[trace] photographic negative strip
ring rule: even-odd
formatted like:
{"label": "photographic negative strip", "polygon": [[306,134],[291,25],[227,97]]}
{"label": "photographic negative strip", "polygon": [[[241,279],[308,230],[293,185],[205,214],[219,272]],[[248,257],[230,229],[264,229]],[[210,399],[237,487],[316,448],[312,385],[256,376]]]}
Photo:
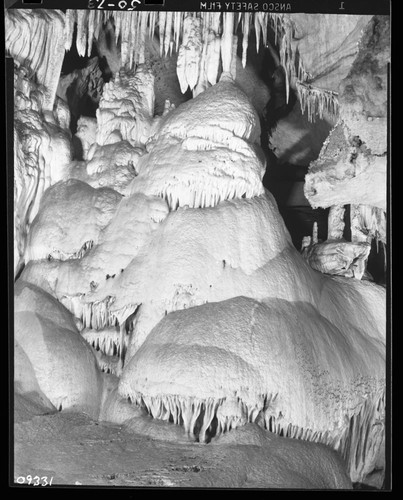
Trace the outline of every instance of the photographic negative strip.
{"label": "photographic negative strip", "polygon": [[6,1],[5,20],[9,209],[10,317],[13,447],[11,484],[15,487],[193,488],[331,490],[390,489],[390,362],[391,350],[390,291],[390,3],[326,0],[320,8],[308,0],[284,2],[190,2],[135,0],[44,0],[36,2]]}

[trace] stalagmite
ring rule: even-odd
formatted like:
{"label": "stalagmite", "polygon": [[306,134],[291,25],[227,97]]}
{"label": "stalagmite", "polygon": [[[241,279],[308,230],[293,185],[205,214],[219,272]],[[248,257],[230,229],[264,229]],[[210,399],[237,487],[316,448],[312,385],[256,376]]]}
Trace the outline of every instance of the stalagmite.
{"label": "stalagmite", "polygon": [[96,139],[97,122],[95,118],[89,117],[81,116],[77,123],[77,131],[75,135],[80,141],[82,149],[82,157],[85,161],[88,157],[88,153],[91,146],[95,143]]}
{"label": "stalagmite", "polygon": [[132,146],[138,146],[145,143],[149,137],[153,120],[154,108],[154,77],[149,69],[140,64],[134,72],[121,71],[118,77],[104,85],[102,98],[97,113],[97,142],[100,146],[127,140]]}
{"label": "stalagmite", "polygon": [[[259,147],[253,144],[258,136],[260,127],[258,117],[245,96],[231,81],[222,81],[204,92],[194,99],[176,109],[166,117],[147,146],[148,154],[139,159],[138,168],[139,174],[132,182],[132,194],[139,192],[164,198],[172,211],[182,207],[203,208],[212,207],[221,202],[234,197],[240,198],[244,195],[248,198],[264,193],[261,181],[264,170]],[[227,123],[217,117],[225,112]],[[198,125],[200,120],[204,125]]]}

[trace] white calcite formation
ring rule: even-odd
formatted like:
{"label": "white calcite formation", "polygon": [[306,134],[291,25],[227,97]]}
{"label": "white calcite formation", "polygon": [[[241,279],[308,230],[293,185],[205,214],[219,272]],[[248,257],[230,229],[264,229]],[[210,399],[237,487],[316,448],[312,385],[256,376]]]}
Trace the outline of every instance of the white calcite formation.
{"label": "white calcite formation", "polygon": [[291,91],[295,93],[298,101],[291,112],[280,118],[270,138],[270,143],[279,161],[305,166],[318,158],[323,142],[337,122],[340,114],[340,84],[347,76],[358,53],[360,40],[363,30],[369,23],[371,16],[338,14],[337,15],[327,14],[285,14],[273,19],[278,35],[278,43],[280,50],[280,64],[286,69],[287,81]]}
{"label": "white calcite formation", "polygon": [[[365,252],[356,255],[356,249],[370,247],[372,239],[383,244],[387,244],[387,222],[386,218],[387,202],[387,81],[389,55],[389,20],[385,17],[374,17],[368,24],[361,39],[358,53],[347,75],[340,85],[340,119],[324,143],[318,159],[310,164],[309,171],[305,179],[305,195],[313,207],[332,207],[329,219],[329,232],[338,236],[335,241],[325,242],[324,246],[309,249],[313,254],[308,259],[316,267],[328,268],[332,259],[330,254],[335,255],[331,247],[349,249],[348,253],[360,263],[361,271],[356,277],[360,278],[364,271],[367,258]],[[343,215],[339,211],[344,205],[350,205],[351,244],[341,241],[342,233],[339,229]],[[352,272],[349,268],[344,267],[347,276]],[[339,267],[340,273],[343,273],[343,267]]]}
{"label": "white calcite formation", "polygon": [[337,275],[361,279],[364,274],[366,266],[365,264],[368,258],[371,248],[370,244],[365,242],[353,243],[340,240],[328,240],[324,242],[305,246],[302,251],[302,255],[312,268],[318,271],[326,274]]}
{"label": "white calcite formation", "polygon": [[65,16],[62,11],[57,10],[27,9],[6,9],[5,14],[5,46],[8,53],[15,61],[19,65],[29,68],[35,75],[38,83],[42,85],[44,94],[43,105],[44,110],[52,112],[65,51],[65,40],[64,36],[65,22]]}
{"label": "white calcite formation", "polygon": [[91,10],[67,10],[65,25],[65,46],[68,51],[72,46],[75,23],[77,27],[76,45],[78,53],[83,56],[91,53],[92,43],[100,38],[102,46],[102,24],[113,19],[115,28],[114,33],[116,45],[120,39],[120,67],[132,68],[137,64],[144,64],[146,57],[148,40],[158,33],[160,54],[166,56],[174,51],[178,54],[177,73],[182,92],[189,88],[197,94],[217,81],[220,65],[235,78],[236,68],[236,51],[237,39],[235,35],[238,25],[241,24],[242,34],[242,66],[246,65],[249,40],[252,24],[255,30],[257,50],[267,42],[268,23],[270,19],[277,23],[281,32],[283,25],[279,22],[285,15],[271,14],[266,12],[246,13],[238,13],[238,16],[231,12],[222,13],[218,12],[163,12],[150,11],[140,12],[136,11],[130,12]]}
{"label": "white calcite formation", "polygon": [[115,143],[101,146],[96,143],[90,148],[85,165],[72,170],[71,175],[83,180],[93,187],[109,187],[124,195],[130,194],[130,184],[137,174],[139,158],[145,153],[145,147],[133,146],[127,141],[120,141]]}
{"label": "white calcite formation", "polygon": [[[209,439],[209,433],[217,434],[249,422],[257,422],[271,431],[289,437],[325,443],[340,451],[347,460],[352,480],[357,481],[373,468],[384,439],[384,432],[378,423],[384,412],[384,345],[361,332],[353,336],[331,324],[309,304],[271,298],[261,302],[241,297],[226,301],[201,306],[170,314],[157,325],[124,370],[119,387],[121,394],[146,407],[155,418],[183,423],[186,431],[203,442]],[[217,428],[212,431],[213,419]]]}
{"label": "white calcite formation", "polygon": [[18,396],[28,397],[37,404],[46,408],[48,412],[52,411],[57,412],[56,408],[45,395],[39,385],[34,368],[29,358],[14,336],[13,376],[14,374],[14,396],[18,401]]}
{"label": "white calcite formation", "polygon": [[[345,466],[338,454],[327,447],[321,444],[289,438],[270,432],[265,431],[262,427],[256,424],[249,423],[220,436],[211,442],[213,448],[227,444],[228,445],[244,448],[251,445],[254,449],[265,449],[264,456],[251,455],[246,461],[248,478],[255,471],[259,470],[259,463],[270,464],[270,469],[266,465],[261,473],[266,478],[268,474],[273,488],[307,489],[352,489],[351,482],[345,476]],[[282,477],[286,477],[285,484],[281,485]]]}
{"label": "white calcite formation", "polygon": [[349,131],[343,123],[339,123],[332,131],[324,143],[319,158],[310,164],[309,171],[305,178],[304,193],[313,208],[321,207],[325,208],[335,205],[342,205],[355,204],[370,205],[386,211],[386,156],[373,155],[367,146],[358,142],[356,138],[351,136]]}
{"label": "white calcite formation", "polygon": [[325,110],[329,115],[338,116],[338,89],[340,82],[348,73],[358,51],[358,44],[363,30],[370,20],[371,16],[359,15],[327,14],[283,14],[271,18],[279,40],[280,63],[286,71],[287,81],[287,87],[297,90],[303,112],[306,108],[310,121],[315,120],[316,116],[322,117]]}
{"label": "white calcite formation", "polygon": [[360,210],[370,212],[375,215],[364,219],[373,219],[373,223],[366,223],[367,234],[376,230],[368,226],[384,226],[376,232],[386,235],[386,218],[377,212],[386,212],[387,140],[387,80],[389,55],[389,22],[387,18],[375,17],[368,23],[359,46],[359,50],[348,74],[340,84],[340,119],[325,142],[318,159],[310,165],[305,184],[305,194],[313,207],[327,207],[335,205],[348,205],[369,206]]}
{"label": "white calcite formation", "polygon": [[90,147],[96,142],[97,124],[96,118],[82,116],[78,119],[77,126],[77,130],[75,135],[79,140],[81,145],[82,157],[83,160],[87,160]]}
{"label": "white calcite formation", "polygon": [[187,88],[194,89],[199,79],[199,69],[202,50],[201,33],[200,35],[201,23],[201,19],[191,15],[189,15],[184,20],[183,33],[183,40],[178,52],[177,73],[181,88],[182,93],[186,92]]}
{"label": "white calcite formation", "polygon": [[[82,338],[76,328],[71,314],[55,299],[40,289],[30,284],[19,281],[15,288],[15,296],[14,335],[22,354],[25,353],[31,365],[41,392],[58,410],[67,409],[82,410],[96,419],[99,415],[103,384],[102,375],[98,368],[96,360],[92,350]],[[27,383],[24,376],[22,386]]]}
{"label": "white calcite formation", "polygon": [[126,139],[134,146],[145,143],[149,137],[154,111],[154,78],[151,72],[140,65],[135,72],[128,73],[123,71],[117,75],[114,80],[104,85],[102,99],[97,114],[97,129],[96,142],[100,145],[112,144]]}
{"label": "white calcite formation", "polygon": [[16,66],[14,73],[14,101],[15,105],[14,120],[14,271],[16,275],[24,264],[24,256],[29,228],[38,211],[40,201],[45,190],[53,184],[67,177],[68,167],[72,157],[71,142],[71,134],[69,130],[70,117],[68,109],[62,101],[57,99],[54,112],[46,111],[45,105],[46,95],[45,88],[34,83],[29,76],[29,70]]}
{"label": "white calcite formation", "polygon": [[297,57],[298,53],[301,59],[300,63],[303,68],[299,80],[304,84],[307,80],[316,88],[334,92],[338,92],[339,83],[347,74],[358,52],[358,44],[363,30],[371,19],[371,15],[351,15],[338,13],[336,14],[285,14],[292,26],[290,42],[287,48],[289,52],[288,57],[298,63]]}
{"label": "white calcite formation", "polygon": [[[55,133],[69,122],[62,101],[52,102],[51,113],[42,116],[33,95],[26,101],[20,91],[20,104],[33,103],[38,128],[50,121],[48,139],[40,138],[41,156],[28,143],[22,118],[16,127],[16,186],[19,220],[24,220],[28,246],[16,240],[26,264],[16,285],[15,316],[19,394],[33,393],[51,409],[73,409],[120,423],[143,414],[183,426],[191,439],[207,442],[248,423],[258,423],[266,435],[277,434],[289,438],[323,443],[340,452],[346,462],[351,480],[361,482],[375,469],[384,465],[385,356],[385,289],[370,282],[327,276],[312,269],[293,245],[272,195],[261,185],[266,165],[261,146],[259,116],[246,95],[236,84],[235,30],[239,21],[244,38],[242,64],[246,65],[249,32],[255,28],[257,46],[268,41],[268,21],[272,19],[280,46],[280,58],[289,75],[295,61],[290,50],[290,19],[287,15],[214,13],[70,11],[54,15],[64,20],[64,46],[68,51],[74,39],[80,56],[89,56],[105,21],[113,18],[115,38],[120,39],[121,70],[104,88],[95,123],[82,120],[76,137],[83,141],[83,159],[73,163],[63,148],[71,140]],[[161,117],[154,118],[154,77],[146,62],[146,40],[158,31],[161,56],[177,51],[181,90],[190,88],[196,97],[174,108],[168,101]],[[360,208],[363,202],[357,199],[352,212],[358,228],[383,221],[379,214]],[[360,143],[351,143],[353,169],[360,166],[354,161],[366,152]],[[333,234],[340,236],[341,210],[333,210]],[[300,60],[297,73],[305,84],[307,75]],[[17,73],[16,86],[33,84]],[[31,173],[25,162],[33,169],[34,183],[25,188]]]}
{"label": "white calcite formation", "polygon": [[86,183],[73,179],[63,182],[59,182],[47,190],[41,200],[39,213],[33,221],[30,230],[25,258],[26,262],[31,260],[50,259],[62,260],[82,258],[89,249],[98,242],[100,232],[110,221],[121,199],[121,195],[115,191],[109,188],[94,189]]}
{"label": "white calcite formation", "polygon": [[[223,81],[191,101],[183,104],[163,119],[147,145],[148,155],[142,157],[137,164],[138,175],[132,184],[132,193],[140,192],[149,195],[161,196],[166,200],[171,210],[186,206],[193,208],[215,206],[220,202],[228,199],[244,197],[248,198],[264,193],[261,182],[265,166],[262,162],[262,153],[257,143],[260,133],[259,119],[245,96],[232,81]],[[220,107],[220,115],[215,111]]]}
{"label": "white calcite formation", "polygon": [[[200,440],[209,439],[213,419],[217,419],[216,434],[248,422],[261,420],[266,429],[294,437],[321,441],[339,450],[347,458],[351,477],[358,482],[375,467],[383,452],[383,429],[376,423],[382,420],[384,390],[385,290],[373,284],[354,281],[352,285],[329,278],[312,270],[294,248],[272,196],[261,188],[242,197],[242,190],[235,193],[233,198],[198,204],[178,208],[173,196],[166,199],[153,192],[142,193],[143,186],[152,188],[154,179],[158,186],[160,167],[168,176],[164,161],[175,137],[185,141],[200,131],[195,122],[198,114],[204,117],[203,141],[226,143],[227,158],[239,158],[240,144],[247,151],[256,151],[259,134],[256,116],[232,81],[225,80],[163,117],[138,165],[139,174],[132,182],[132,196],[123,199],[110,223],[103,229],[98,241],[82,258],[61,262],[42,260],[29,262],[23,273],[24,279],[37,284],[56,296],[73,314],[89,344],[101,350],[97,356],[100,367],[121,377],[120,397],[129,396],[155,417],[181,423]],[[208,175],[197,169],[196,158],[214,150],[182,148],[182,160],[170,171],[180,200],[186,200],[195,185],[208,200]],[[158,342],[172,344],[170,323],[180,321],[173,329],[181,339],[177,348],[163,346],[164,370],[154,356],[154,337],[158,331]],[[197,384],[182,365],[194,366],[190,359],[203,360],[204,376],[195,370]],[[219,168],[226,172],[218,153],[207,167],[213,178]],[[216,104],[217,94],[232,113],[222,115]],[[187,169],[193,174],[194,184],[181,182]],[[243,172],[235,170],[232,186],[240,185]],[[256,154],[255,163],[262,176],[264,165]],[[195,337],[201,346],[183,350],[179,345],[194,345]],[[213,349],[210,344],[218,336],[222,344]],[[271,352],[270,357],[254,354],[255,350]],[[239,346],[234,362],[230,353],[234,346]],[[245,300],[247,310],[258,311],[240,314]],[[274,337],[281,348],[273,349]],[[142,367],[143,379],[135,367]],[[363,435],[369,436],[363,447]]]}

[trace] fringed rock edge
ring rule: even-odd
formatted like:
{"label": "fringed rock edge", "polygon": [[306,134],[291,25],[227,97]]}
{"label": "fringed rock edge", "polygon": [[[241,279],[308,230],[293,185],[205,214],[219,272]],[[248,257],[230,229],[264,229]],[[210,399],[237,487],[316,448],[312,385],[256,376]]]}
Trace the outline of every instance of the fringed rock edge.
{"label": "fringed rock edge", "polygon": [[385,394],[369,397],[353,411],[347,414],[343,428],[332,430],[323,430],[299,427],[288,421],[281,411],[274,410],[277,395],[270,394],[261,398],[264,403],[252,407],[238,398],[229,401],[225,398],[188,398],[176,395],[166,396],[148,396],[128,390],[127,386],[121,386],[119,392],[132,403],[146,409],[153,418],[183,426],[190,437],[201,443],[208,443],[212,439],[249,422],[256,423],[265,429],[278,435],[284,437],[325,444],[340,453],[345,461],[352,481],[359,482],[373,469],[384,443],[384,428]]}

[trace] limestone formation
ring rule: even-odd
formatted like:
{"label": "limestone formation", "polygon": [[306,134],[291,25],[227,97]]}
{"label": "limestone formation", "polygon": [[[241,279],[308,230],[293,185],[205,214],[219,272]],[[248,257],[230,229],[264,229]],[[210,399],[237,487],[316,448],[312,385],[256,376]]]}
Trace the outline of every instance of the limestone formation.
{"label": "limestone formation", "polygon": [[[387,144],[386,127],[389,19],[385,16],[302,14],[266,12],[202,12],[12,9],[6,9],[6,51],[14,60],[14,364],[18,440],[22,429],[44,421],[46,426],[79,421],[102,450],[91,458],[98,485],[108,484],[104,457],[114,464],[119,454],[109,452],[113,439],[124,439],[135,459],[132,474],[140,475],[139,456],[150,446],[205,458],[193,483],[199,486],[233,485],[266,487],[351,488],[351,483],[366,483],[381,488],[385,473],[386,422],[386,289],[365,277],[372,241],[384,246],[388,242],[386,184]],[[300,248],[293,245],[293,227],[287,227],[265,176],[274,162],[269,146],[284,161],[308,167],[304,192],[312,207],[329,208],[327,240],[319,240],[317,223]],[[78,427],[67,441],[63,432],[38,445],[52,451],[36,455],[38,470],[48,470],[60,449],[73,465],[82,444]],[[284,112],[294,109],[271,129],[268,102],[283,91]],[[173,468],[163,474],[159,460],[153,457],[165,485],[176,486]],[[209,472],[220,453],[229,478]],[[20,441],[15,464],[25,464]],[[80,105],[84,96],[90,96],[92,111]],[[119,470],[112,475],[115,482],[127,476]],[[276,89],[272,80],[281,73]]]}

